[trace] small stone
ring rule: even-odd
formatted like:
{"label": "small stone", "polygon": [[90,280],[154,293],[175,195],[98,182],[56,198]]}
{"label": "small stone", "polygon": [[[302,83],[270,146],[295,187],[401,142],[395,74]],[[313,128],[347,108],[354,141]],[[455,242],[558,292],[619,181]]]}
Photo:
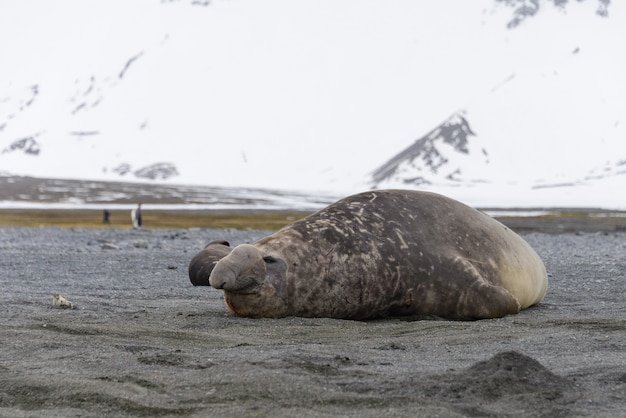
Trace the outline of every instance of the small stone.
{"label": "small stone", "polygon": [[143,240],[137,240],[133,242],[133,244],[135,248],[146,249],[148,248],[148,244],[147,241]]}
{"label": "small stone", "polygon": [[58,308],[69,309],[75,309],[76,307],[75,305],[63,296],[58,293],[54,292],[56,293],[53,293],[53,306]]}

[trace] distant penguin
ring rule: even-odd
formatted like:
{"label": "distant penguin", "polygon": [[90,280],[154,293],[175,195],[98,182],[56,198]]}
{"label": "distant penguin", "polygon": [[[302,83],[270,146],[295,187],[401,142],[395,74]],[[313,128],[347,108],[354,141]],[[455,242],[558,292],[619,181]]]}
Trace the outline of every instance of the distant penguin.
{"label": "distant penguin", "polygon": [[135,216],[137,227],[140,228],[142,227],[142,220],[141,207],[141,203],[139,203],[136,209]]}
{"label": "distant penguin", "polygon": [[138,225],[136,215],[136,209],[132,209],[131,212],[131,221],[134,229],[137,229],[138,227]]}
{"label": "distant penguin", "polygon": [[142,203],[139,203],[136,208],[131,210],[131,218],[132,224],[134,229],[141,229],[142,225],[141,204]]}

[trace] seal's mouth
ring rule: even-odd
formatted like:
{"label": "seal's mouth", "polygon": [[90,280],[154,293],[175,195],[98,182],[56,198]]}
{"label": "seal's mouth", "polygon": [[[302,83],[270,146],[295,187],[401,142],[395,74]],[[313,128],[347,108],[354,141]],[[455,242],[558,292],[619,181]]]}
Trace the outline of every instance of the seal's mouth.
{"label": "seal's mouth", "polygon": [[262,287],[262,285],[255,283],[246,286],[234,288],[224,288],[224,286],[220,287],[219,289],[229,293],[240,295],[249,295],[258,294]]}
{"label": "seal's mouth", "polygon": [[258,281],[256,277],[252,276],[247,276],[241,277],[241,276],[234,280],[223,280],[223,278],[215,278],[211,286],[217,289],[227,291],[231,293],[242,294],[250,294],[257,293],[263,285],[263,284]]}
{"label": "seal's mouth", "polygon": [[245,283],[238,283],[238,286],[232,287],[225,286],[225,283],[216,288],[232,294],[243,295],[257,295],[261,292],[264,285],[263,283],[259,283],[255,280],[252,280]]}

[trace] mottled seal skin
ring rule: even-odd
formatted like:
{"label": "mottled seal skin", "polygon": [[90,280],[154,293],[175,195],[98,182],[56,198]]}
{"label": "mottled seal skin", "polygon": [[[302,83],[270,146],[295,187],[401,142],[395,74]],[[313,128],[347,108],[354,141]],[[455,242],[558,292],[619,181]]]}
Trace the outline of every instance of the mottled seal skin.
{"label": "mottled seal skin", "polygon": [[525,241],[507,227],[481,212],[449,198],[434,193],[400,190],[381,190],[358,194],[345,198],[254,243],[237,246],[216,264],[210,275],[210,286],[223,290],[228,310],[237,315],[251,317],[278,317],[291,316],[360,319],[393,316],[431,315],[451,319],[466,320],[501,317],[539,303],[547,291],[547,275],[542,260]]}
{"label": "mottled seal skin", "polygon": [[189,265],[188,272],[191,283],[195,286],[209,286],[209,277],[214,267],[218,261],[230,253],[232,249],[228,241],[218,240],[207,244],[204,249],[194,256]]}

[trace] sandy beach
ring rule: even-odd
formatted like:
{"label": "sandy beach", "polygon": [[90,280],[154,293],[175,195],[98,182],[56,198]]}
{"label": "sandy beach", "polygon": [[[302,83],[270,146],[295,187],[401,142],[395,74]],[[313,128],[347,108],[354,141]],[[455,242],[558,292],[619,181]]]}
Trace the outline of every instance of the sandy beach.
{"label": "sandy beach", "polygon": [[[626,234],[622,232],[592,232],[549,234],[525,231],[522,235],[542,257],[550,275],[549,292],[541,305],[505,318],[468,322],[398,318],[363,321],[294,318],[276,319],[250,319],[233,317],[226,312],[220,291],[191,286],[186,268],[193,255],[212,239],[227,239],[234,245],[257,240],[268,232],[209,229],[144,230],[114,229],[0,228],[0,284],[3,291],[0,320],[0,417],[135,416],[468,416],[559,417],[580,416],[609,417],[626,416]],[[75,304],[77,309],[54,308],[52,293],[58,292]]]}

